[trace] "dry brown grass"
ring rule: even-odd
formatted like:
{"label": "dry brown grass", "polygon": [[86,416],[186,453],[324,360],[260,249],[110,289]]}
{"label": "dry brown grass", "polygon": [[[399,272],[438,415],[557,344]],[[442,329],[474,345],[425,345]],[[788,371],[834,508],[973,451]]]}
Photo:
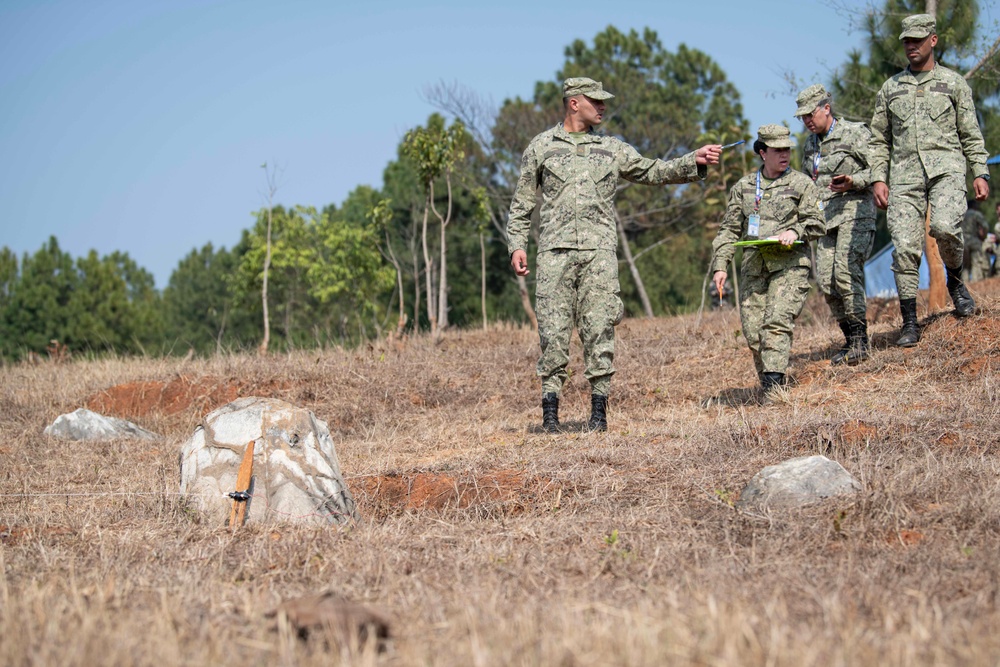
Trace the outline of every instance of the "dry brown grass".
{"label": "dry brown grass", "polygon": [[[826,361],[839,334],[815,300],[800,319],[792,367],[798,383],[768,405],[756,402],[750,361],[733,311],[650,321],[629,320],[619,328],[619,359],[606,435],[583,433],[590,398],[582,374],[572,378],[561,405],[568,432],[555,437],[540,433],[540,391],[533,372],[538,340],[530,330],[498,326],[487,332],[452,332],[438,347],[423,339],[353,351],[306,352],[265,359],[232,356],[205,360],[117,360],[5,367],[0,376],[0,665],[453,665],[996,665],[1000,659],[1000,491],[998,353],[1000,349],[1000,278],[972,286],[983,313],[961,323],[948,314],[928,318],[921,346],[907,351],[890,346],[899,320],[894,304],[873,305],[875,356],[858,368],[831,368]],[[251,525],[234,534],[185,511],[177,496],[179,447],[206,411],[236,395],[273,395],[309,408],[331,425],[342,465],[366,522],[346,530]],[[836,459],[864,483],[855,499],[792,512],[756,515],[733,509],[740,489],[762,466],[814,452]],[[315,636],[302,643],[264,616],[283,600],[327,591],[378,608],[391,616],[395,638],[388,652],[331,645]],[[165,435],[163,442],[65,443],[40,435],[53,418],[88,403]],[[107,391],[128,382],[146,388],[143,400]],[[582,371],[579,346],[574,346],[572,369]]]}

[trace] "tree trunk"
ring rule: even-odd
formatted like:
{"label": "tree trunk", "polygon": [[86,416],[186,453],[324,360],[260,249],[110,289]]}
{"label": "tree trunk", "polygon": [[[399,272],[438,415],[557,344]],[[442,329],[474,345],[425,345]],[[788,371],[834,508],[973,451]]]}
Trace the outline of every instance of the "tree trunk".
{"label": "tree trunk", "polygon": [[632,255],[631,251],[620,216],[616,210],[616,223],[623,254],[628,265],[647,319],[654,317],[651,305],[642,280]]}
{"label": "tree trunk", "polygon": [[481,305],[483,324],[483,329],[485,332],[488,328],[486,301],[486,262],[485,239],[484,234],[480,232],[479,237],[481,253]]}
{"label": "tree trunk", "polygon": [[447,188],[447,208],[443,217],[434,206],[433,191],[433,181],[429,187],[431,195],[430,201],[433,212],[438,219],[441,227],[440,236],[440,267],[438,301],[438,334],[449,326],[448,315],[448,297],[446,237],[446,229],[450,222],[453,207],[452,200],[451,174],[449,170],[445,175],[445,181]]}
{"label": "tree trunk", "polygon": [[538,325],[537,318],[529,293],[525,277],[517,275],[516,278],[522,306],[528,318],[533,330],[538,330]]}
{"label": "tree trunk", "polygon": [[430,193],[428,193],[423,216],[421,237],[424,262],[425,266],[425,282],[427,305],[427,313],[432,337],[436,337],[437,333],[437,321],[434,302],[433,281],[433,266],[431,262],[427,244],[427,226],[430,209]]}
{"label": "tree trunk", "polygon": [[[524,277],[515,275],[522,307],[531,325],[532,329],[537,331],[538,328],[537,319],[528,290],[526,281]],[[500,224],[498,216],[492,206],[488,209],[492,225],[500,232],[502,243],[507,243],[508,239],[505,227]]]}
{"label": "tree trunk", "polygon": [[270,334],[268,300],[268,280],[271,257],[272,215],[272,208],[269,200],[265,259],[263,268],[262,293],[263,327],[264,326],[263,338],[257,352],[264,357],[268,352]]}
{"label": "tree trunk", "polygon": [[411,234],[410,245],[410,250],[412,259],[414,288],[415,292],[414,301],[414,333],[418,333],[420,328],[419,325],[421,302],[421,292],[420,281],[419,260],[416,247],[416,234]]}
{"label": "tree trunk", "polygon": [[397,338],[401,337],[404,331],[407,319],[405,309],[405,302],[403,284],[400,264],[394,253],[388,234],[388,228],[385,232],[387,254],[395,270],[396,276],[397,288],[399,295],[399,312],[396,330],[395,334]]}
{"label": "tree trunk", "polygon": [[440,228],[440,269],[438,287],[438,328],[439,332],[448,326],[447,272],[446,229],[446,225],[442,224]]}

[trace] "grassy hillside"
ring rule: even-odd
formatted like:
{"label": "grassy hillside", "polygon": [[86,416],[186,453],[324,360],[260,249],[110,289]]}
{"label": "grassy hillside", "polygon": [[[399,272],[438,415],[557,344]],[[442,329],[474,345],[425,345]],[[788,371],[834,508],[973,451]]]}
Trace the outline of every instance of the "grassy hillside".
{"label": "grassy hillside", "polygon": [[[566,434],[541,433],[535,333],[499,325],[486,332],[451,332],[438,347],[423,338],[351,351],[304,352],[282,357],[48,362],[0,368],[0,664],[11,665],[524,665],[996,665],[1000,659],[1000,401],[996,370],[1000,351],[1000,278],[972,286],[983,312],[965,321],[919,309],[925,338],[914,350],[892,347],[900,318],[894,302],[871,305],[874,357],[856,368],[831,368],[826,360],[841,337],[820,301],[811,301],[797,327],[792,372],[797,383],[772,401],[761,403],[735,311],[622,323],[607,434],[583,432],[590,399],[575,341],[571,382],[561,402]],[[366,521],[349,529],[249,525],[234,534],[187,512],[177,496],[179,447],[209,409],[246,395],[274,396],[310,408],[332,428],[344,473]],[[839,461],[864,484],[859,496],[803,510],[754,515],[733,508],[743,485],[763,466],[818,452]],[[395,639],[387,652],[337,650],[315,636],[302,643],[264,616],[283,600],[325,591],[376,607],[391,618]],[[56,416],[85,405],[165,435],[157,444],[122,441],[94,444],[57,441],[40,434]]]}

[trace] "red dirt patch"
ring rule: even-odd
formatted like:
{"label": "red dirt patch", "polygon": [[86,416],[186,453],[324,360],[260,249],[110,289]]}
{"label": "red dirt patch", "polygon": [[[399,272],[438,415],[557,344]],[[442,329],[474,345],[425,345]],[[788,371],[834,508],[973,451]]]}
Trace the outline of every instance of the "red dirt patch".
{"label": "red dirt patch", "polygon": [[32,539],[37,537],[46,536],[67,535],[73,533],[68,527],[50,526],[9,526],[0,524],[0,544],[12,545],[25,539]]}
{"label": "red dirt patch", "polygon": [[559,485],[551,480],[528,475],[522,471],[503,470],[480,475],[461,476],[436,473],[389,474],[369,477],[360,477],[347,480],[349,488],[359,504],[373,506],[376,514],[387,515],[398,511],[455,508],[466,508],[483,504],[502,505],[506,511],[516,513],[523,511],[530,505],[559,491]]}
{"label": "red dirt patch", "polygon": [[256,384],[251,388],[237,381],[215,379],[210,377],[192,378],[182,375],[166,383],[158,381],[135,382],[114,386],[96,393],[85,399],[86,407],[102,414],[125,418],[141,418],[153,413],[171,415],[193,408],[203,414],[231,402],[245,393],[248,389],[256,396],[273,397],[277,391],[286,388],[278,384],[269,387]]}
{"label": "red dirt patch", "polygon": [[961,440],[959,433],[952,431],[947,431],[936,439],[937,444],[944,447],[954,447],[958,446]]}
{"label": "red dirt patch", "polygon": [[840,426],[840,436],[845,444],[853,446],[858,446],[865,445],[875,439],[878,434],[877,428],[860,420],[851,420],[844,423]]}
{"label": "red dirt patch", "polygon": [[886,541],[890,544],[900,546],[914,546],[925,540],[925,535],[917,530],[904,529],[897,532],[892,532],[887,536]]}

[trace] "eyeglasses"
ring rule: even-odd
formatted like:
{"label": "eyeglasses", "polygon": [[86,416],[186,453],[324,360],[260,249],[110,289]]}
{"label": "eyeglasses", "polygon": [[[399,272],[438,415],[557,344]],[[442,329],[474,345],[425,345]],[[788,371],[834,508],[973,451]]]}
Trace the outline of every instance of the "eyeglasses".
{"label": "eyeglasses", "polygon": [[806,119],[812,119],[829,104],[829,100],[825,100],[818,104],[816,108],[810,113],[799,116],[799,119],[805,122]]}

